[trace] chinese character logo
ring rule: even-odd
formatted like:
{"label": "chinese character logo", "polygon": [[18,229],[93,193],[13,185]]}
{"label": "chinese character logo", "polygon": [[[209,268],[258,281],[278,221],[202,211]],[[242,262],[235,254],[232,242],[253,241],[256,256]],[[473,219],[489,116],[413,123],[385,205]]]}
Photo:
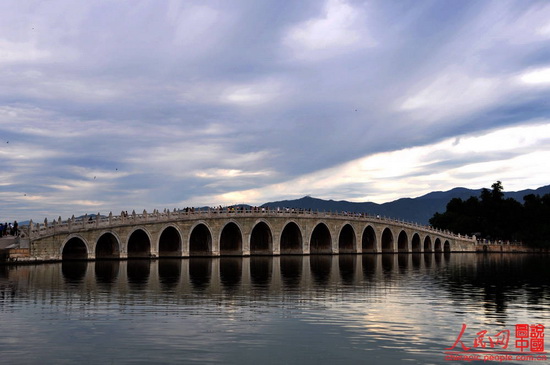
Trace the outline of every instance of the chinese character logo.
{"label": "chinese character logo", "polygon": [[528,324],[516,324],[515,327],[516,347],[523,353],[525,349],[529,349],[530,352],[544,352],[544,326],[541,324],[530,325]]}
{"label": "chinese character logo", "polygon": [[[478,349],[492,349],[496,348],[503,349],[508,349],[511,331],[507,329],[501,330],[493,336],[487,336],[488,331],[484,330],[477,332],[473,342],[473,346],[469,347],[464,344],[463,337],[466,331],[467,325],[462,323],[462,328],[453,345],[445,350],[454,350],[459,344],[462,351],[469,351],[473,348]],[[544,325],[540,324],[516,324],[514,333],[515,337],[515,347],[519,352],[544,353]]]}

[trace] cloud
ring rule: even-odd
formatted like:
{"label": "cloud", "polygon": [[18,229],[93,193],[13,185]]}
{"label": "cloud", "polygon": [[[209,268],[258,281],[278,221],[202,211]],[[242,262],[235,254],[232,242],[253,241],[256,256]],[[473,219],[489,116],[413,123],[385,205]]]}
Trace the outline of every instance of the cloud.
{"label": "cloud", "polygon": [[216,1],[200,3],[142,1],[136,2],[76,2],[59,0],[46,4],[8,0],[0,3],[0,13],[6,14],[0,27],[0,158],[2,162],[0,215],[21,219],[78,215],[90,210],[111,211],[242,202],[255,203],[310,194],[328,198],[381,201],[464,185],[485,186],[498,176],[506,186],[531,187],[547,184],[541,171],[530,171],[545,157],[546,119],[549,113],[548,38],[550,7],[542,2],[459,2],[448,4],[421,0],[413,4],[356,0],[231,2]]}
{"label": "cloud", "polygon": [[[211,33],[215,33],[219,23],[225,20],[219,10],[203,5],[193,5],[175,2],[170,2],[166,11],[167,19],[174,30],[174,36],[173,41],[175,46],[181,47],[190,46],[195,47],[197,46],[204,47],[212,41]],[[210,42],[201,42],[197,44],[197,39],[208,39]],[[197,51],[194,47],[195,53]]]}
{"label": "cloud", "polygon": [[496,102],[503,92],[503,81],[493,78],[475,77],[457,72],[450,71],[437,76],[437,78],[404,100],[398,108],[405,112],[411,112],[415,119],[434,120],[438,120],[444,117],[452,116],[453,118],[462,117],[466,114],[475,112]]}
{"label": "cloud", "polygon": [[254,105],[263,104],[272,101],[282,93],[282,87],[278,81],[267,81],[265,82],[259,82],[252,84],[245,84],[228,87],[221,97],[221,101],[225,103],[240,105],[244,106],[249,105]]}
{"label": "cloud", "polygon": [[545,68],[541,68],[529,71],[524,73],[519,76],[519,79],[524,83],[530,85],[550,85],[550,66]]}
{"label": "cloud", "polygon": [[362,9],[355,8],[348,3],[342,0],[327,0],[321,15],[316,18],[310,19],[292,27],[288,30],[283,42],[286,46],[292,49],[296,57],[302,59],[310,59],[331,57],[338,53],[350,51],[353,49],[375,46],[375,42],[368,33],[365,24],[366,17]]}
{"label": "cloud", "polygon": [[[230,204],[245,202],[262,203],[256,199],[271,200],[281,200],[291,197],[295,198],[309,195],[330,199],[347,199],[353,201],[372,201],[380,203],[408,196],[412,197],[419,196],[434,190],[444,190],[447,182],[452,181],[458,186],[483,187],[496,180],[504,181],[509,190],[526,188],[526,180],[532,181],[531,189],[546,184],[547,174],[541,167],[550,156],[550,121],[544,120],[512,127],[490,131],[477,135],[461,135],[457,144],[457,138],[443,140],[437,143],[370,155],[338,166],[302,176],[285,183],[276,184],[257,189],[227,193],[213,197],[202,197],[202,199]],[[356,195],[350,199],[347,187],[351,185]]]}
{"label": "cloud", "polygon": [[8,40],[0,39],[0,63],[7,64],[11,64],[21,62],[29,62],[45,60],[49,59],[51,57],[51,53],[46,50],[39,49],[35,43],[29,42],[11,42]]}

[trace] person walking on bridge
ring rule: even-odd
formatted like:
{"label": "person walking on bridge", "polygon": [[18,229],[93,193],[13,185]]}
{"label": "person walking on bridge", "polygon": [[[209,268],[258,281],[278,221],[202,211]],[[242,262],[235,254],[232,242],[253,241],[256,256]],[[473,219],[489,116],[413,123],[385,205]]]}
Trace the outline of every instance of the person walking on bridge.
{"label": "person walking on bridge", "polygon": [[15,236],[19,236],[19,232],[18,225],[17,221],[14,221],[13,226],[12,235]]}

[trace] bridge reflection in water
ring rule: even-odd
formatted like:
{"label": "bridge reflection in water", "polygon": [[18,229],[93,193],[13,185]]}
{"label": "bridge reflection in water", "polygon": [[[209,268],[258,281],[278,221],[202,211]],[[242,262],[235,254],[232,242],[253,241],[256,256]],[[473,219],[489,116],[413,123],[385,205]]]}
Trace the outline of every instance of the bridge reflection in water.
{"label": "bridge reflection in water", "polygon": [[447,253],[426,254],[332,255],[293,256],[268,257],[264,256],[243,258],[235,257],[141,260],[133,260],[64,261],[60,264],[64,284],[75,287],[79,286],[88,293],[92,291],[104,292],[116,287],[118,292],[153,291],[165,291],[172,294],[177,293],[203,292],[213,294],[248,294],[251,290],[258,294],[329,287],[351,286],[367,282],[382,282],[397,275],[405,275],[412,270],[429,269],[449,262],[451,256]]}
{"label": "bridge reflection in water", "polygon": [[550,317],[550,285],[548,281],[548,256],[538,255],[454,253],[425,253],[398,254],[358,254],[232,257],[70,261],[37,265],[0,265],[0,317],[3,326],[0,334],[1,352],[5,363],[144,363],[316,363],[362,363],[369,361],[396,364],[442,363],[444,349],[452,345],[463,324],[468,324],[467,343],[472,344],[474,334],[485,330],[492,335],[527,320],[546,324]]}

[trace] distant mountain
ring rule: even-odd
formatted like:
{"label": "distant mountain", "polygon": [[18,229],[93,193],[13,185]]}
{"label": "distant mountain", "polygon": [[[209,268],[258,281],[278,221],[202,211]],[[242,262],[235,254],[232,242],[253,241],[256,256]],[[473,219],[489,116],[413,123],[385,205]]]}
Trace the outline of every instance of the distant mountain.
{"label": "distant mountain", "polygon": [[[307,196],[299,199],[270,202],[261,205],[264,207],[284,207],[316,210],[325,211],[342,211],[362,213],[366,213],[405,220],[422,224],[428,224],[430,218],[437,212],[443,213],[446,209],[447,203],[453,198],[467,199],[472,196],[479,197],[482,189],[470,189],[459,187],[448,191],[440,191],[432,192],[417,198],[402,198],[391,202],[380,204],[369,202],[360,202],[360,203],[345,201],[324,200]],[[530,189],[514,192],[504,192],[505,198],[512,198],[523,203],[523,196],[531,194],[542,195],[550,193],[550,185],[546,185],[535,190]]]}

